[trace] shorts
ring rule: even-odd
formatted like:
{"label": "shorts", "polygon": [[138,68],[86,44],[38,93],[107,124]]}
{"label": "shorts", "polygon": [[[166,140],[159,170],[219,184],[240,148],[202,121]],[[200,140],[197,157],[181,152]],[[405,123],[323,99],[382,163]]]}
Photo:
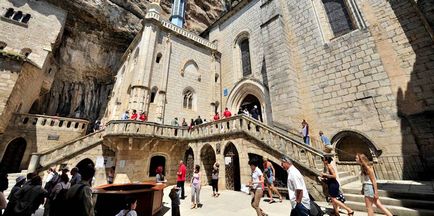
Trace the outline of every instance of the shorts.
{"label": "shorts", "polygon": [[366,197],[374,198],[374,189],[372,184],[363,184],[363,195]]}
{"label": "shorts", "polygon": [[267,179],[266,184],[271,186],[273,184],[274,180],[274,176],[269,176],[271,177],[267,177]]}

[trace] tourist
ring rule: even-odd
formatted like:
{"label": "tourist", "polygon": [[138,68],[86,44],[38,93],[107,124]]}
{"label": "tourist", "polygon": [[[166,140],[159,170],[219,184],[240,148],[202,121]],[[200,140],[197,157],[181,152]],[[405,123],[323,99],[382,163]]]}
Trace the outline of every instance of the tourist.
{"label": "tourist", "polygon": [[179,165],[177,175],[177,187],[180,187],[181,189],[181,199],[185,199],[185,191],[184,187],[186,176],[186,167],[183,162],[182,159],[179,163]]}
{"label": "tourist", "polygon": [[258,161],[254,160],[250,160],[248,163],[251,169],[251,180],[248,185],[251,188],[252,194],[251,206],[256,210],[257,216],[264,216],[266,215],[260,207],[259,208],[260,200],[263,195],[264,185],[263,178],[263,174],[259,168],[258,167]]}
{"label": "tourist", "polygon": [[24,184],[23,185],[23,186],[28,185],[32,184],[31,183],[31,179],[37,175],[35,172],[30,172],[32,173],[28,173],[26,176],[26,180]]}
{"label": "tourist", "polygon": [[189,132],[192,132],[194,127],[194,121],[192,118],[188,129]]}
{"label": "tourist", "polygon": [[172,216],[180,216],[180,208],[179,210],[180,201],[178,193],[179,189],[177,186],[174,186],[171,190],[169,194],[169,196],[172,202],[171,204],[172,208],[171,210],[172,214]]}
{"label": "tourist", "polygon": [[176,117],[172,120],[171,125],[175,127],[179,127],[178,118]]}
{"label": "tourist", "polygon": [[229,111],[227,107],[226,107],[224,112],[223,115],[225,118],[230,118],[232,115],[230,111]]}
{"label": "tourist", "polygon": [[218,187],[219,171],[219,163],[217,162],[215,162],[213,166],[211,182],[212,186],[213,193],[213,197],[217,197],[221,194],[218,191]]}
{"label": "tourist", "polygon": [[163,168],[162,166],[158,166],[156,170],[156,182],[159,183],[163,183],[167,182],[163,173]]}
{"label": "tourist", "polygon": [[[44,188],[47,192],[47,194],[51,194],[52,190],[54,187],[58,182],[60,178],[60,175],[56,172],[54,168],[49,168],[49,170],[47,172],[49,173],[46,179],[46,182]],[[49,196],[45,201],[44,206],[44,216],[49,216],[50,214],[51,204],[51,200]]]}
{"label": "tourist", "polygon": [[102,119],[100,122],[100,126],[99,130],[104,130],[106,125],[105,124],[105,123]]}
{"label": "tourist", "polygon": [[213,116],[213,120],[216,121],[220,120],[220,117],[218,112],[215,112],[215,115]]}
{"label": "tourist", "polygon": [[126,197],[125,205],[124,209],[123,209],[115,216],[137,216],[137,212],[135,210],[137,206],[137,199],[132,197]]}
{"label": "tourist", "polygon": [[5,209],[6,209],[7,205],[6,199],[4,195],[4,191],[7,190],[8,186],[8,180],[7,176],[8,176],[6,172],[1,172],[0,175],[0,215],[2,215],[2,210]]}
{"label": "tourist", "polygon": [[288,174],[287,185],[288,189],[288,193],[292,208],[290,216],[308,216],[310,213],[310,200],[305,183],[303,177],[297,168],[294,167],[291,160],[284,156],[281,160],[281,166],[286,170]]}
{"label": "tourist", "polygon": [[331,164],[333,158],[329,157],[324,157],[323,160],[324,165],[327,169],[329,173],[321,173],[321,176],[326,183],[328,188],[328,193],[331,199],[335,215],[339,215],[339,207],[343,208],[347,211],[349,216],[354,215],[354,211],[339,200],[337,199],[340,195],[341,194],[339,188],[341,187],[336,179],[337,175],[336,172]]}
{"label": "tourist", "polygon": [[373,169],[370,165],[369,159],[363,154],[357,153],[356,156],[356,161],[361,167],[361,179],[363,184],[362,189],[362,195],[364,195],[364,199],[368,212],[368,216],[373,216],[374,212],[373,205],[380,209],[384,214],[388,216],[392,216],[391,212],[383,206],[379,198],[378,187]]}
{"label": "tourist", "polygon": [[245,107],[242,112],[244,115],[249,116],[250,116],[250,114],[247,108],[248,107]]}
{"label": "tourist", "polygon": [[324,152],[329,153],[331,153],[333,149],[333,146],[332,146],[330,141],[329,138],[324,135],[322,131],[319,131],[319,134],[321,141],[324,145]]}
{"label": "tourist", "polygon": [[242,108],[240,107],[238,111],[237,115],[241,115],[245,113],[244,112]]}
{"label": "tourist", "polygon": [[304,120],[302,122],[302,129],[301,134],[303,138],[303,140],[306,145],[310,145],[309,129],[308,123]]}
{"label": "tourist", "polygon": [[271,162],[265,157],[263,161],[264,168],[264,172],[265,184],[267,186],[268,190],[268,194],[270,198],[269,202],[270,204],[275,202],[273,198],[273,193],[277,194],[279,197],[281,203],[283,200],[282,196],[281,195],[274,185],[275,177],[275,170]]}
{"label": "tourist", "polygon": [[137,120],[138,119],[138,115],[136,110],[134,109],[131,111],[133,112],[130,118],[130,120]]}
{"label": "tourist", "polygon": [[80,170],[81,174],[81,181],[77,184],[73,185],[68,191],[66,195],[66,201],[69,207],[68,211],[65,211],[65,215],[70,216],[94,216],[94,204],[92,198],[91,181],[95,173],[95,168],[91,164],[87,164],[89,165],[85,166]]}
{"label": "tourist", "polygon": [[126,112],[122,115],[121,120],[129,120],[129,111],[127,110],[128,111],[124,111]]}
{"label": "tourist", "polygon": [[39,207],[44,201],[44,197],[47,196],[48,192],[42,188],[42,180],[40,176],[36,175],[31,180],[31,184],[25,185],[20,189],[16,192],[15,196],[16,200],[16,204],[12,215],[27,216],[31,216]]}
{"label": "tourist", "polygon": [[[22,176],[20,176],[16,178],[16,183],[11,190],[11,191],[8,197],[9,202],[8,202],[5,210],[3,215],[5,216],[12,215],[10,216],[14,215],[13,213],[13,209],[14,209],[17,202],[15,195],[17,191],[19,191],[22,187],[26,181],[26,177]],[[0,211],[1,213],[1,209]]]}
{"label": "tourist", "polygon": [[109,169],[111,170],[109,171],[107,180],[108,184],[113,184],[115,175],[115,166],[113,166]]}
{"label": "tourist", "polygon": [[256,120],[260,121],[260,115],[259,111],[256,104],[255,106],[254,104],[254,106],[251,111],[250,113],[251,113],[252,118],[256,119]]}
{"label": "tourist", "polygon": [[182,127],[188,127],[188,123],[186,122],[185,118],[183,118],[182,122],[181,126],[182,124]]}
{"label": "tourist", "polygon": [[191,209],[197,208],[200,204],[200,197],[201,181],[200,176],[201,178],[200,167],[199,165],[195,165],[195,169],[191,180],[191,199],[192,205]]}
{"label": "tourist", "polygon": [[145,122],[148,120],[148,116],[147,115],[144,111],[140,113],[139,120]]}
{"label": "tourist", "polygon": [[196,120],[194,122],[195,126],[197,126],[203,123],[203,121],[199,115]]}
{"label": "tourist", "polygon": [[93,128],[93,132],[96,132],[100,130],[100,121],[98,120],[96,120]]}
{"label": "tourist", "polygon": [[59,216],[63,215],[64,210],[65,210],[68,206],[65,200],[66,198],[66,194],[69,189],[71,186],[68,175],[66,174],[61,174],[59,183],[56,184],[48,198],[52,199],[51,200],[50,212],[50,216],[55,216],[59,215]]}
{"label": "tourist", "polygon": [[81,183],[81,174],[79,173],[79,169],[76,167],[74,167],[71,171],[71,176],[72,174],[71,180],[70,182],[71,186],[78,184],[80,181]]}

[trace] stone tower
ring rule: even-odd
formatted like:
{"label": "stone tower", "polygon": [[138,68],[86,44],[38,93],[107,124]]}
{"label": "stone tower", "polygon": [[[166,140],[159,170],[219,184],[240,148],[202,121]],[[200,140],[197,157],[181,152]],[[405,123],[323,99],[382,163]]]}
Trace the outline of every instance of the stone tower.
{"label": "stone tower", "polygon": [[172,14],[170,18],[171,22],[175,25],[182,28],[184,24],[185,6],[185,0],[175,0],[173,1],[172,10]]}

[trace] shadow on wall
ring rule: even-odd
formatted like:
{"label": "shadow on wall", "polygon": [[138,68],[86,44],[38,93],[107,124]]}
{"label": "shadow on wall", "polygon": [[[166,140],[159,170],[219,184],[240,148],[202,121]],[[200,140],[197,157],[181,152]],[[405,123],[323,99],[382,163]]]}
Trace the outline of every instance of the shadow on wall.
{"label": "shadow on wall", "polygon": [[[401,121],[403,167],[403,179],[434,179],[434,173],[428,171],[434,169],[434,155],[432,154],[434,146],[434,47],[433,38],[430,37],[429,31],[432,31],[429,26],[428,22],[424,23],[429,16],[432,21],[434,14],[434,9],[430,12],[423,8],[427,1],[423,0],[417,1],[417,5],[413,0],[395,0],[389,2],[405,33],[408,40],[408,44],[416,56],[412,68],[410,80],[407,84],[406,90],[399,88],[397,94],[397,101],[398,115]],[[417,147],[419,154],[408,154],[407,146],[414,146],[414,143]]]}

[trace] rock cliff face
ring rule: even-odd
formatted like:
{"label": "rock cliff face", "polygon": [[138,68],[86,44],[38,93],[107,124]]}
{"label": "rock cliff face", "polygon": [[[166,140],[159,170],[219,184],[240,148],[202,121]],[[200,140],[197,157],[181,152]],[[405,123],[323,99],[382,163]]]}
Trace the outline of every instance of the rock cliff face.
{"label": "rock cliff face", "polygon": [[[115,73],[119,65],[119,59],[142,26],[141,22],[146,10],[147,1],[143,0],[70,0],[66,1],[48,0],[47,1],[67,11],[68,16],[62,40],[59,47],[53,51],[57,64],[57,73],[51,91],[41,97],[42,108],[41,112],[50,115],[58,114],[62,116],[79,117],[94,120],[102,116],[108,100],[114,80]],[[224,7],[221,0],[187,0],[186,29],[198,33],[202,31],[222,14]],[[171,10],[170,0],[162,0],[163,17],[168,18]]]}

